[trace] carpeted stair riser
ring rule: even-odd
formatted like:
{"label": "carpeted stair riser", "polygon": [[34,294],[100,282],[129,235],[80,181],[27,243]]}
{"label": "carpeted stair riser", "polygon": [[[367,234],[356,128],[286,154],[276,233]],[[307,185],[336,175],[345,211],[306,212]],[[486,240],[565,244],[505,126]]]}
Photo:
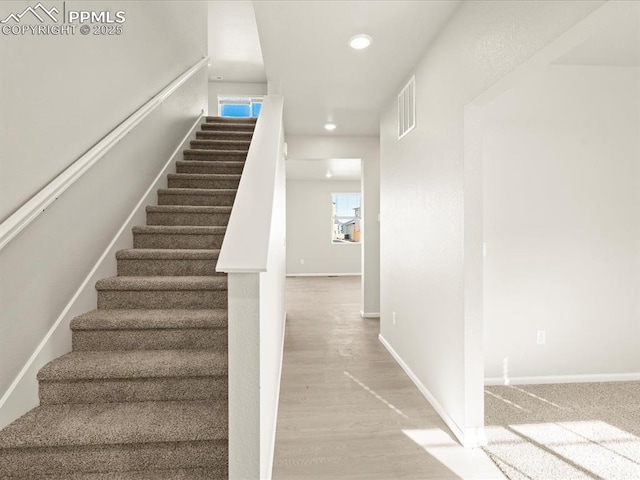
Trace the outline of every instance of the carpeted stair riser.
{"label": "carpeted stair riser", "polygon": [[195,149],[221,151],[234,151],[247,153],[249,148],[250,140],[228,140],[206,139],[190,140],[190,149]]}
{"label": "carpeted stair riser", "polygon": [[[147,225],[182,226],[227,226],[230,216],[231,208],[227,206],[228,214],[221,210],[206,210],[212,208],[224,208],[222,207],[201,207],[179,206],[164,206],[160,207],[155,207],[155,211],[147,209]],[[181,210],[186,208],[190,210]]]}
{"label": "carpeted stair riser", "polygon": [[153,249],[220,249],[222,245],[226,227],[203,227],[202,226],[192,227],[151,226],[145,227],[134,227],[134,248]]}
{"label": "carpeted stair riser", "polygon": [[[203,441],[142,443],[107,445],[57,446],[51,447],[6,449],[0,457],[0,471],[4,478],[41,479],[43,475],[58,474],[60,478],[67,479],[71,478],[68,473],[88,471],[94,474],[102,472],[124,472],[144,469],[153,470],[185,469],[208,466],[213,478],[226,479],[229,471],[226,462],[220,462],[227,457],[227,440]],[[108,479],[129,478],[109,476]]]}
{"label": "carpeted stair riser", "polygon": [[202,377],[188,378],[178,377],[163,379],[119,379],[109,380],[40,382],[40,405],[46,405],[76,403],[130,402],[169,401],[190,401],[201,400],[214,401],[219,399],[227,401],[227,379],[223,377]]}
{"label": "carpeted stair riser", "polygon": [[202,123],[200,128],[204,131],[217,131],[222,132],[226,131],[247,132],[253,132],[254,128],[254,125],[248,124],[230,123],[212,122]]}
{"label": "carpeted stair riser", "polygon": [[157,329],[135,330],[106,330],[74,331],[72,337],[73,351],[102,351],[125,350],[152,350],[175,349],[215,349],[222,352],[227,350],[227,328],[209,329],[201,329],[191,328],[189,329]]}
{"label": "carpeted stair riser", "polygon": [[200,149],[195,149],[191,148],[183,151],[183,159],[189,161],[203,161],[214,162],[218,161],[223,162],[244,162],[246,160],[247,152],[246,150],[222,150]]}
{"label": "carpeted stair riser", "polygon": [[253,130],[257,122],[257,118],[253,117],[232,117],[210,116],[205,116],[205,122],[208,123],[232,124],[235,125],[250,125]]}
{"label": "carpeted stair riser", "polygon": [[176,167],[177,173],[210,174],[241,174],[244,167],[244,161],[214,161],[196,160],[194,161],[176,161]]}
{"label": "carpeted stair riser", "polygon": [[188,469],[154,470],[119,472],[91,473],[87,474],[73,474],[46,476],[39,477],[39,480],[223,480],[227,480],[226,472],[224,475],[220,472],[213,469],[200,469]]}
{"label": "carpeted stair riser", "polygon": [[237,189],[240,181],[240,175],[217,175],[195,174],[169,174],[168,179],[168,188],[186,188],[195,189],[199,188],[206,189]]}
{"label": "carpeted stair riser", "polygon": [[183,250],[157,249],[132,249],[116,252],[118,276],[219,276],[224,274],[215,271],[219,250]]}
{"label": "carpeted stair riser", "polygon": [[249,141],[252,139],[253,131],[228,131],[206,130],[201,130],[196,132],[196,139],[200,139],[207,140],[205,139],[216,140],[236,140]]}
{"label": "carpeted stair riser", "polygon": [[236,196],[237,190],[233,189],[185,189],[173,188],[169,189],[158,189],[158,205],[181,205],[204,206],[232,206]]}

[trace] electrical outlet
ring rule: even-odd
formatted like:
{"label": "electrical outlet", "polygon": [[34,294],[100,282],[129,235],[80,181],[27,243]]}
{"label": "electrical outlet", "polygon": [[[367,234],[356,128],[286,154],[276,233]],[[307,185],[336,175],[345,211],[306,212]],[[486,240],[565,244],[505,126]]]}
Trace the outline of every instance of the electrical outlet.
{"label": "electrical outlet", "polygon": [[392,312],[392,321],[393,325],[397,325],[397,323],[396,312]]}
{"label": "electrical outlet", "polygon": [[544,330],[538,330],[537,333],[537,343],[538,345],[542,345],[546,344],[546,331]]}

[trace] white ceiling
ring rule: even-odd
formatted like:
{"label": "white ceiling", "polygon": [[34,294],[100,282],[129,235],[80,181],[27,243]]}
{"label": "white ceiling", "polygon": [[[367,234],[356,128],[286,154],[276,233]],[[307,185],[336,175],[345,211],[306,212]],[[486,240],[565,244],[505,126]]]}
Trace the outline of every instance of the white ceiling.
{"label": "white ceiling", "polygon": [[596,34],[580,45],[559,58],[553,63],[558,64],[604,66],[640,67],[640,7],[635,9],[636,13],[613,23]]}
{"label": "white ceiling", "polygon": [[[329,121],[337,123],[337,129],[329,135],[377,135],[379,131],[379,117],[381,109],[393,98],[414,65],[440,29],[461,2],[456,0],[430,1],[255,1],[254,6],[267,79],[279,87],[280,92],[285,98],[285,127],[287,134],[328,134],[322,126]],[[367,50],[355,51],[348,46],[349,37],[359,33],[367,33],[373,37],[373,44]]]}
{"label": "white ceiling", "polygon": [[[307,181],[314,180],[360,180],[361,176],[361,159],[322,159],[306,160],[288,159],[285,163],[286,167],[286,176],[287,180],[303,180]],[[331,172],[331,178],[326,177],[327,172]]]}
{"label": "white ceiling", "polygon": [[215,80],[211,77],[222,76],[224,82],[259,83],[265,83],[266,79],[252,1],[209,1],[208,16],[209,34],[208,45],[210,61],[209,72],[209,80]]}

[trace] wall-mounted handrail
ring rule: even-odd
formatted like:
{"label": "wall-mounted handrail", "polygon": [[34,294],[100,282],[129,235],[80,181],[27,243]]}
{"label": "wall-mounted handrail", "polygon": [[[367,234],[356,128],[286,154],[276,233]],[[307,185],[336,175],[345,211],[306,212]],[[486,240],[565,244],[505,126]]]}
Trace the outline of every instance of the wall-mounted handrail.
{"label": "wall-mounted handrail", "polygon": [[0,251],[43,212],[65,191],[85,173],[112,148],[180,87],[208,63],[209,57],[205,57],[189,68],[104,137],[48,184],[44,187],[0,225]]}

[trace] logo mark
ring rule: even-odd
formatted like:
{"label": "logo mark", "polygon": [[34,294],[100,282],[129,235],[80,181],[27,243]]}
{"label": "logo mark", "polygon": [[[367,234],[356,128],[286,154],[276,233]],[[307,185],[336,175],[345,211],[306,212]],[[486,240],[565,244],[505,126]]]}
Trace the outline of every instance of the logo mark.
{"label": "logo mark", "polygon": [[57,23],[58,21],[54,14],[60,14],[59,10],[55,7],[48,10],[39,2],[36,6],[32,7],[31,6],[27,7],[24,11],[18,14],[13,13],[8,16],[4,20],[0,21],[0,23],[5,24],[12,20],[17,23],[20,23],[23,17],[28,13],[30,13],[38,19],[41,23],[45,23],[44,15],[48,16],[53,22]]}

